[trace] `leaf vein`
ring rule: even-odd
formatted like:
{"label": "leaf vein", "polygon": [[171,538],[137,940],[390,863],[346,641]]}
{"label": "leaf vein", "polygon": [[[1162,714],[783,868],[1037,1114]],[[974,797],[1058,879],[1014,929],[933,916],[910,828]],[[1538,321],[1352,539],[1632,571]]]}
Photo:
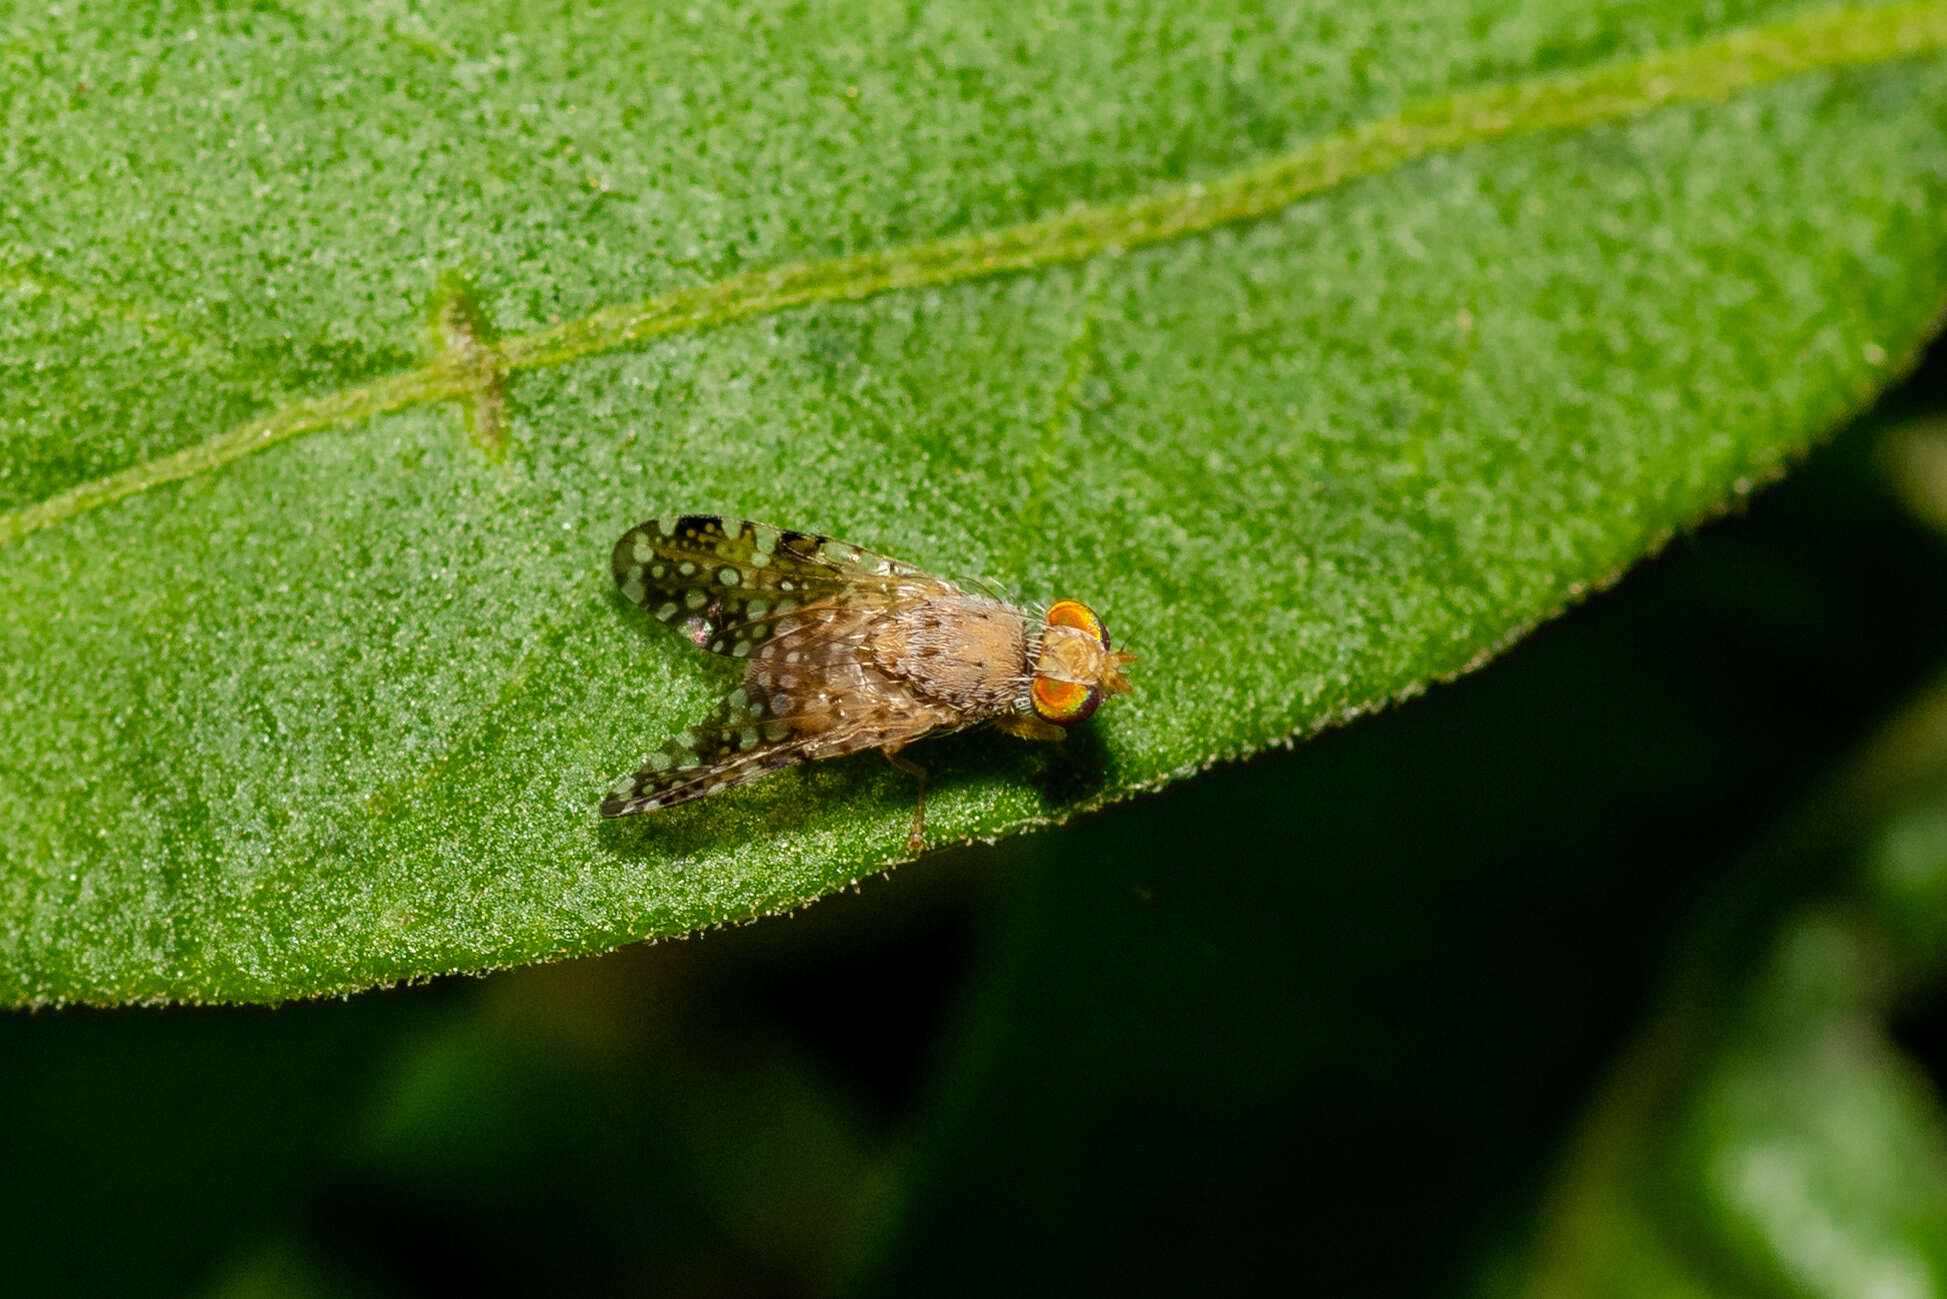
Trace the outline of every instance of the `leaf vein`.
{"label": "leaf vein", "polygon": [[1253,166],[1112,203],[1078,206],[1046,217],[997,230],[736,274],[711,284],[680,289],[491,344],[491,358],[443,359],[385,380],[294,403],[207,440],[88,482],[0,517],[0,546],[102,505],[209,470],[301,434],[429,402],[478,396],[482,371],[503,375],[616,352],[677,331],[704,330],[816,303],[852,300],[1083,261],[1190,236],[1269,215],[1304,197],[1435,154],[1501,139],[1588,126],[1679,105],[1711,103],[1783,78],[1947,52],[1947,0],[1911,0],[1902,4],[1824,9],[1662,52],[1567,73],[1473,88],[1409,106],[1393,118],[1363,123]]}

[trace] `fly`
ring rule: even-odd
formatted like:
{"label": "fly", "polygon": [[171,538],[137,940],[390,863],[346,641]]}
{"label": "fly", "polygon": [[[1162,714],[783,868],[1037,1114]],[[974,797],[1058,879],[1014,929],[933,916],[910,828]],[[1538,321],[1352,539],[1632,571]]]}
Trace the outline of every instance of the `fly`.
{"label": "fly", "polygon": [[1099,615],[1077,600],[1060,600],[1039,613],[957,585],[910,565],[828,537],[711,515],[653,518],[624,534],[613,552],[613,574],[623,594],[703,649],[745,662],[743,679],[709,718],[666,741],[635,773],[618,781],[599,807],[603,817],[623,817],[688,802],[796,763],[876,749],[919,781],[918,801],[906,845],[910,853],[923,849],[925,772],[900,752],[922,737],[990,721],[1022,739],[1056,740],[1092,714],[1103,699],[1131,688],[1120,670],[1136,656],[1113,648]]}

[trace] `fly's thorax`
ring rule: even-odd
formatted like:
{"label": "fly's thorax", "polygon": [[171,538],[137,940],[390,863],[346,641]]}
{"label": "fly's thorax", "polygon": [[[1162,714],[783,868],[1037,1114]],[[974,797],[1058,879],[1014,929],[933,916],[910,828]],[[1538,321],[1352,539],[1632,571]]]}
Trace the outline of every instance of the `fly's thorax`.
{"label": "fly's thorax", "polygon": [[1134,657],[1111,649],[1106,628],[1093,610],[1077,601],[1063,600],[1051,606],[1039,636],[1030,690],[1030,702],[1035,714],[1045,721],[1066,727],[1084,721],[1106,696],[1130,689],[1119,668]]}
{"label": "fly's thorax", "polygon": [[955,593],[918,601],[886,618],[871,640],[870,655],[883,669],[907,682],[917,693],[946,705],[970,721],[1014,711],[1026,683],[1030,633],[1026,614],[1013,606],[985,596]]}

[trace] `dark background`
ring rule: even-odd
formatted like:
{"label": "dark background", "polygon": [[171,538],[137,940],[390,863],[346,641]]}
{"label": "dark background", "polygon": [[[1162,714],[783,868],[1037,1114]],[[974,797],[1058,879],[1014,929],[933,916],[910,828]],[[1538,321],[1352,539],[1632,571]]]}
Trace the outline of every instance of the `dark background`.
{"label": "dark background", "polygon": [[[1734,1035],[1770,936],[1808,899],[1843,891],[1876,807],[1848,805],[1840,774],[1947,669],[1947,541],[1903,505],[1899,450],[1914,438],[1947,447],[1947,349],[1937,348],[1906,386],[1737,515],[1709,524],[1475,675],[1378,717],[1039,836],[941,853],[793,916],[603,958],[284,1009],[40,1013],[0,1017],[0,1249],[12,1294],[428,1294],[1210,1293],[1261,1287],[1369,1295],[1519,1291],[1528,1282],[1581,1127],[1605,1105],[1606,1085],[1676,996],[1705,1038]],[[1658,1229],[1722,1293],[1790,1293],[1703,1203],[1674,1197]],[[1947,1014],[1931,973],[1904,968],[1885,1025],[1924,1094],[1947,1073]],[[1681,1171],[1682,1143],[1652,1124],[1632,1136],[1644,1160]],[[1911,1153],[1923,1181],[1947,1167],[1939,1141]]]}

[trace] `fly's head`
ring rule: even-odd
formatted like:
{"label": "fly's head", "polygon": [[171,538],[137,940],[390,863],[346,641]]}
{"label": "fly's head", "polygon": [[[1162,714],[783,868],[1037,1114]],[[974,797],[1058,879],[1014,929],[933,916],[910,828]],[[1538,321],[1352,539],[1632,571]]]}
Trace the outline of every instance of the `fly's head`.
{"label": "fly's head", "polygon": [[1103,698],[1128,691],[1130,686],[1120,669],[1137,658],[1132,653],[1112,650],[1106,629],[1095,611],[1076,600],[1060,600],[1048,610],[1031,685],[1031,700],[1037,717],[1064,728],[1082,722],[1094,712]]}

